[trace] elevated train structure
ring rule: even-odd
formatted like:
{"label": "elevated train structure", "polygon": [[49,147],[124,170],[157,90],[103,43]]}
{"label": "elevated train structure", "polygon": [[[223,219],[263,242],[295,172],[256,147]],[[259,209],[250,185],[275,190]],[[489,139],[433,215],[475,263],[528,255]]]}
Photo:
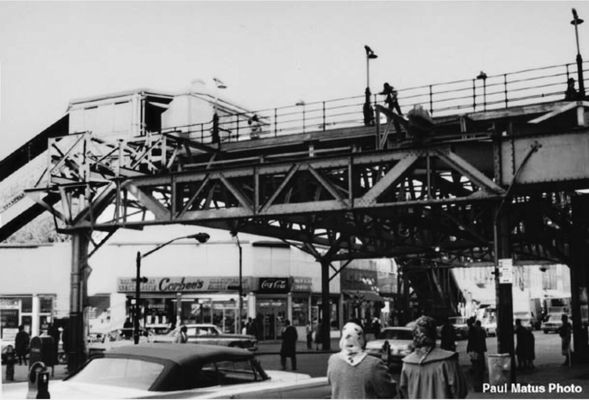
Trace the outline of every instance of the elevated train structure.
{"label": "elevated train structure", "polygon": [[[564,100],[569,64],[486,77],[483,82],[476,79],[417,87],[398,91],[402,109],[421,104],[432,118],[425,126],[376,104],[376,125],[363,126],[361,97],[225,115],[216,121],[141,132],[137,137],[110,139],[87,132],[67,134],[67,115],[30,144],[31,149],[47,139],[48,164],[37,185],[16,198],[6,210],[24,201],[33,201],[5,219],[0,231],[2,241],[45,209],[53,214],[59,232],[71,234],[73,251],[71,319],[78,333],[73,343],[81,342],[81,316],[85,287],[87,259],[119,228],[135,229],[158,224],[188,224],[277,237],[315,256],[321,267],[324,321],[329,321],[329,282],[354,258],[395,257],[425,311],[438,316],[456,314],[461,293],[448,269],[482,265],[497,266],[499,259],[512,259],[515,264],[554,262],[569,264],[571,271],[575,353],[587,354],[587,326],[582,324],[582,310],[587,309],[589,198],[582,192],[589,188],[589,103],[583,99]],[[496,267],[499,352],[513,352],[511,285],[502,279]],[[261,122],[260,138],[250,139],[247,122],[255,113]],[[26,164],[26,145],[20,151],[22,163],[13,165],[15,169]],[[326,334],[330,326],[324,322],[322,328]],[[220,140],[213,140],[211,132],[219,135]]]}

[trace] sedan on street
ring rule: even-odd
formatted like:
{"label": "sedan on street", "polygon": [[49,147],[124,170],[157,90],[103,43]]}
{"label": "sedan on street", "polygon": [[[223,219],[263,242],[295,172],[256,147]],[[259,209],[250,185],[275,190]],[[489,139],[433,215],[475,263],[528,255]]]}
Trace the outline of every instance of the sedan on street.
{"label": "sedan on street", "polygon": [[412,328],[406,327],[387,327],[382,329],[376,340],[367,341],[366,350],[369,355],[381,358],[386,350],[386,342],[390,348],[390,354],[388,357],[389,364],[401,364],[403,358],[412,352],[412,343],[413,339]]}
{"label": "sedan on street", "polygon": [[468,327],[467,320],[468,318],[460,316],[455,316],[457,317],[450,317],[449,319],[452,325],[454,326],[455,330],[456,337],[459,339],[464,339],[468,337],[468,333],[469,329]]}
{"label": "sedan on street", "polygon": [[[252,352],[243,349],[197,344],[145,343],[110,349],[90,359],[79,372],[60,382],[51,381],[48,390],[52,398],[159,398],[329,398],[330,388],[326,377],[312,378],[308,374],[280,371],[265,371]],[[26,398],[28,387],[28,383],[6,385],[3,395],[7,398]]]}
{"label": "sedan on street", "polygon": [[562,313],[551,313],[546,316],[545,320],[541,323],[541,328],[544,333],[554,332],[556,333],[562,326]]}
{"label": "sedan on street", "polygon": [[[227,334],[222,332],[216,325],[210,324],[186,324],[188,340],[188,343],[195,343],[216,345],[243,348],[254,352],[257,348],[257,340],[253,335],[233,334]],[[179,333],[181,327],[178,327],[165,335],[154,335],[152,339],[153,343],[174,343]]]}
{"label": "sedan on street", "polygon": [[[88,336],[88,344],[89,356],[92,356],[96,354],[101,353],[109,349],[128,345],[134,343],[133,332],[133,328],[119,328],[111,331],[105,334],[100,334],[100,339],[98,339],[96,334],[92,334]],[[145,343],[152,342],[153,333],[140,327],[139,332],[139,343]]]}

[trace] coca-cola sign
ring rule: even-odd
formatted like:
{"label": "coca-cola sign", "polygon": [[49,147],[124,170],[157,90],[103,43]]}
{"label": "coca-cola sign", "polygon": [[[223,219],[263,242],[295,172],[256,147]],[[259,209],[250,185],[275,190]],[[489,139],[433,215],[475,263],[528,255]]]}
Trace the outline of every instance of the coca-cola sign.
{"label": "coca-cola sign", "polygon": [[259,292],[272,293],[288,293],[290,290],[290,278],[277,278],[271,277],[273,278],[259,278]]}

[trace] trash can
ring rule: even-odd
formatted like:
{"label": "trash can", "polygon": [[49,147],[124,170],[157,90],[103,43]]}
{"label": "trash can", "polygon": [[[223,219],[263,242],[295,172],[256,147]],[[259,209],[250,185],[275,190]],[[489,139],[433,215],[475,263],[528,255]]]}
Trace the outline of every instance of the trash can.
{"label": "trash can", "polygon": [[30,365],[38,361],[42,362],[47,366],[54,366],[56,362],[57,358],[56,348],[53,337],[49,336],[36,336],[31,339],[30,344]]}
{"label": "trash can", "polygon": [[511,379],[511,356],[508,352],[503,354],[488,354],[489,385],[500,385],[510,383]]}

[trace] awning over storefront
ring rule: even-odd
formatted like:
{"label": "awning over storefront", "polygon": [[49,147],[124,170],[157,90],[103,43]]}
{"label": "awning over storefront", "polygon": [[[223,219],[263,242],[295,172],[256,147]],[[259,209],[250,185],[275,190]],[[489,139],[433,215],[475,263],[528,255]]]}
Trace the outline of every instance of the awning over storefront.
{"label": "awning over storefront", "polygon": [[373,291],[365,290],[346,290],[342,292],[346,296],[355,300],[366,301],[377,301],[382,302],[387,301],[377,293]]}

